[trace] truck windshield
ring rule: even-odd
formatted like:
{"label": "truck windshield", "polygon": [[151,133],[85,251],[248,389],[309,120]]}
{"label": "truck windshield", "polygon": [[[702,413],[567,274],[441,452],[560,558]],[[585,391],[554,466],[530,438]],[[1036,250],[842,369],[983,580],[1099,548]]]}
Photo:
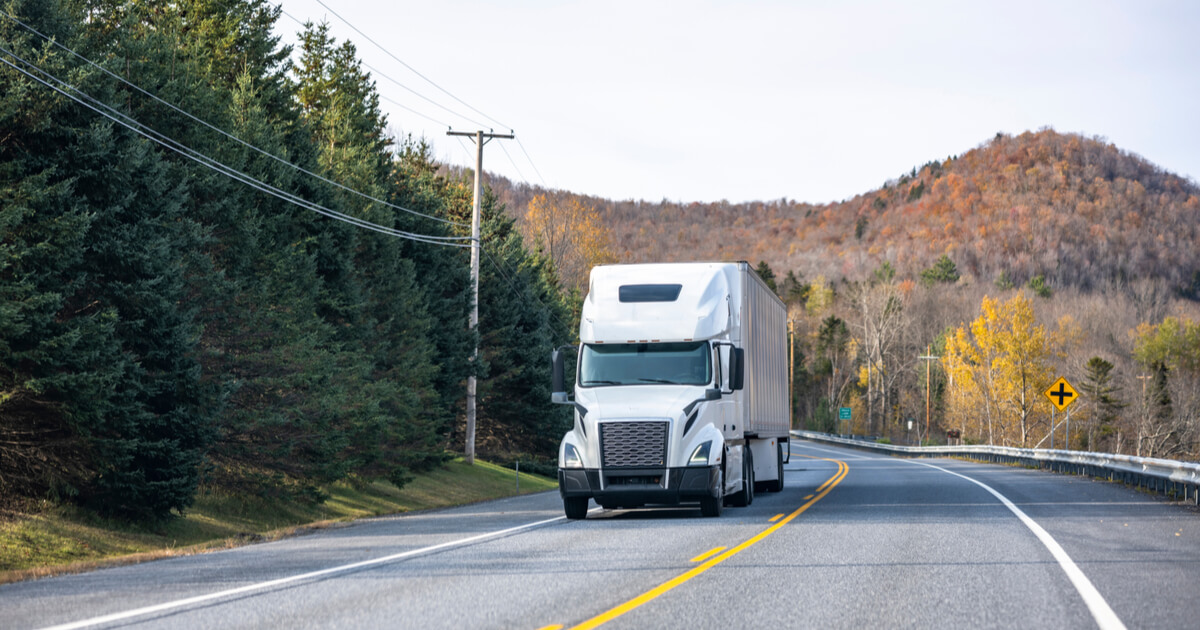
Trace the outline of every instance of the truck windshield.
{"label": "truck windshield", "polygon": [[580,365],[580,385],[586,387],[639,384],[671,384],[706,385],[712,381],[712,364],[709,344],[705,342],[688,342],[684,343],[584,344]]}

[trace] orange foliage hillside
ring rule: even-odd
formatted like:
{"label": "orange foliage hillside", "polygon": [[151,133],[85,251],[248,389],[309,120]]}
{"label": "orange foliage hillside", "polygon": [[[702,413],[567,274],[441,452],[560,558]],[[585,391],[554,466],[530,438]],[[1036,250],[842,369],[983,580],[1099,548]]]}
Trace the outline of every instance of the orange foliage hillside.
{"label": "orange foliage hillside", "polygon": [[[1003,273],[1017,286],[1040,273],[1054,286],[1086,289],[1111,279],[1159,278],[1176,287],[1188,285],[1200,270],[1200,190],[1194,182],[1167,172],[1100,139],[1046,130],[1013,136],[1000,135],[961,156],[927,164],[877,189],[839,203],[815,205],[782,200],[733,204],[618,201],[579,196],[582,201],[597,208],[613,230],[616,256],[624,262],[708,259],[766,261],[779,273],[794,269],[809,277],[860,279],[887,260],[904,276],[913,277],[947,253],[963,275],[978,282],[992,282]],[[493,178],[490,183],[513,215],[523,214],[530,200],[541,189]]]}

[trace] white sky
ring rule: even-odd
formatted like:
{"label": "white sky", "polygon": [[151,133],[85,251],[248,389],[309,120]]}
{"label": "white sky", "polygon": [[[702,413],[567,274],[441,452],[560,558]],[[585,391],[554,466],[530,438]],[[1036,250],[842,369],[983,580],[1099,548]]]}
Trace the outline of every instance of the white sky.
{"label": "white sky", "polygon": [[[384,0],[325,0],[327,5],[397,57],[466,103],[514,130],[520,141],[496,140],[486,146],[483,168],[517,180],[614,199],[694,201],[788,199],[817,203],[851,198],[930,160],[964,153],[1000,132],[1015,134],[1044,127],[1102,137],[1170,171],[1197,180],[1200,174],[1200,4],[1191,0],[974,1],[721,1]],[[392,130],[428,138],[439,161],[473,166],[471,142],[445,136],[446,124],[465,132],[481,126],[437,107],[376,74],[379,93],[439,121],[434,123],[384,100]],[[314,0],[282,0],[284,11],[300,20],[327,21],[337,40],[352,39],[365,63],[433,101],[503,132],[509,130],[469,110],[397,63]],[[301,28],[285,14],[278,23],[286,42]]]}

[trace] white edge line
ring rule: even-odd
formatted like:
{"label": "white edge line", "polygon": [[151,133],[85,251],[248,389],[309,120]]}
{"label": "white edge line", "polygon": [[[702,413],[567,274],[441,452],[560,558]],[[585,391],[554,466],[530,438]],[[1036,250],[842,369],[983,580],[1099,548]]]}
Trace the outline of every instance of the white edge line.
{"label": "white edge line", "polygon": [[[386,563],[421,554],[471,543],[490,538],[502,536],[520,531],[537,527],[561,520],[567,520],[564,516],[544,520],[417,549],[378,558],[244,586],[145,607],[64,624],[46,627],[42,630],[72,630],[131,618],[187,606],[217,599],[261,590],[310,579]],[[594,508],[589,511],[595,511],[601,508]]]}
{"label": "white edge line", "polygon": [[1103,630],[1125,630],[1126,627],[1117,616],[1100,593],[1064,550],[1049,533],[1007,498],[991,487],[977,480],[935,465],[905,459],[910,463],[930,467],[971,482],[985,489],[999,500],[1023,522],[1042,543],[1057,561],[1090,610],[1098,626]]}

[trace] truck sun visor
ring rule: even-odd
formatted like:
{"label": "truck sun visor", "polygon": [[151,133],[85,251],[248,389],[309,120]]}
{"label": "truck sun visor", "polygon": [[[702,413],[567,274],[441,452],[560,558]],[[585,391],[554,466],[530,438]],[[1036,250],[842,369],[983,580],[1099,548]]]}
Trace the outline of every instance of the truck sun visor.
{"label": "truck sun visor", "polygon": [[623,285],[619,287],[619,301],[629,303],[652,302],[673,302],[677,300],[682,288],[682,284],[639,284],[635,285]]}

